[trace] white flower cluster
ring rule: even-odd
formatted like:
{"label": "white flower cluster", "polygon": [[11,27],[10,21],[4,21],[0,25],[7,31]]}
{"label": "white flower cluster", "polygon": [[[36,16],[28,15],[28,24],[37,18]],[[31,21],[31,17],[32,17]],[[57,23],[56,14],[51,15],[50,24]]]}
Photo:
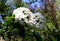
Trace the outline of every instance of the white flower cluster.
{"label": "white flower cluster", "polygon": [[13,15],[15,15],[15,19],[18,20],[19,20],[20,24],[25,25],[26,24],[32,27],[34,27],[42,29],[44,26],[46,21],[44,20],[46,20],[44,16],[40,13],[35,13],[35,14],[31,12],[28,8],[23,7],[19,7],[21,8],[18,8],[13,11]]}

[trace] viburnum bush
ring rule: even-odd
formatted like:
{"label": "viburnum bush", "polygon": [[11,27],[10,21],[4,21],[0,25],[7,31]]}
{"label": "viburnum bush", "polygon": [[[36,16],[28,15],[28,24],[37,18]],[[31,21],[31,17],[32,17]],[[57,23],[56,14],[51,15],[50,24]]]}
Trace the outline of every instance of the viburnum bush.
{"label": "viburnum bush", "polygon": [[[5,15],[1,15],[2,17],[3,18],[0,17],[1,18],[0,21],[2,18],[4,22],[2,25],[0,22],[0,27],[1,27],[0,31],[0,35],[4,38],[5,41],[59,41],[60,39],[60,25],[59,27],[60,23],[60,18],[59,20],[60,16],[58,8],[57,10],[57,5],[56,5],[54,0],[31,0],[33,1],[30,0],[27,2],[24,1],[24,3],[22,2],[23,3],[20,2],[22,4],[14,3],[15,1],[11,0],[12,1],[8,0],[5,0],[7,1],[1,1],[0,4],[1,8],[0,6],[0,13],[4,13],[2,12],[6,13],[5,12],[9,15],[3,16]],[[20,1],[18,0],[17,1],[18,2]],[[16,9],[15,7],[16,5]],[[23,5],[24,4],[26,5]],[[38,5],[39,4],[41,5]],[[13,12],[10,12],[11,11]]]}
{"label": "viburnum bush", "polygon": [[39,12],[35,13],[32,13],[29,9],[24,7],[19,7],[21,8],[18,8],[13,11],[13,15],[15,15],[15,19],[18,20],[19,20],[20,24],[24,25],[27,24],[29,26],[38,28],[43,29],[44,27],[44,25],[46,21],[45,17],[40,13]]}

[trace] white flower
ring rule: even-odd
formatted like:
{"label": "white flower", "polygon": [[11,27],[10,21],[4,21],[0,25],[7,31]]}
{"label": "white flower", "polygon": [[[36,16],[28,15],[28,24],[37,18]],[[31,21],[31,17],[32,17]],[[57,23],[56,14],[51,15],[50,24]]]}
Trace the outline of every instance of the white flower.
{"label": "white flower", "polygon": [[44,27],[45,21],[46,20],[44,16],[40,13],[39,12],[34,14],[35,13],[32,13],[29,9],[24,7],[19,7],[21,8],[18,8],[13,11],[13,15],[15,15],[15,19],[16,21],[19,20],[20,24],[25,25],[26,24],[32,27],[35,27],[41,29]]}

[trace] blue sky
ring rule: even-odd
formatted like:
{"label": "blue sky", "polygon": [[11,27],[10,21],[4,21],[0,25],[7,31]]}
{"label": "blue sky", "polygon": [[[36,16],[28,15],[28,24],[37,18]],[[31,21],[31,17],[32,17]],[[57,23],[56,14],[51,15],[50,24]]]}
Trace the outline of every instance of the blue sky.
{"label": "blue sky", "polygon": [[[24,2],[30,3],[31,2],[36,0],[23,0],[21,0]],[[39,2],[41,2],[41,0],[37,0]]]}
{"label": "blue sky", "polygon": [[[37,2],[32,3],[30,6],[30,7],[35,8],[35,6],[38,7],[43,8],[44,5],[42,1],[41,0],[37,0]],[[32,2],[33,1],[31,0],[23,0],[24,4],[25,2],[28,3]],[[33,0],[34,1],[36,0]]]}
{"label": "blue sky", "polygon": [[25,2],[30,3],[30,0],[21,0],[24,2],[25,4]]}
{"label": "blue sky", "polygon": [[44,9],[44,3],[40,0],[36,0],[38,1],[32,0],[35,2],[30,4],[29,3],[33,1],[31,0],[21,0],[25,3],[27,3],[29,9],[33,9],[34,11],[35,12],[38,7],[40,10]]}

